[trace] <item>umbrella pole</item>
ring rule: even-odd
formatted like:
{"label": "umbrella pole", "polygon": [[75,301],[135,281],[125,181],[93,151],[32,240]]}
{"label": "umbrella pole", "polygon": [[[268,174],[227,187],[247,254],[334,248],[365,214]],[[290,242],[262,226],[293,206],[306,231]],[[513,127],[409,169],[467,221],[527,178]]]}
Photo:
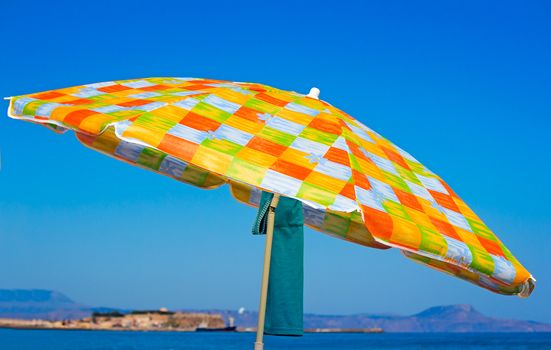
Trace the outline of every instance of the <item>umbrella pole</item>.
{"label": "umbrella pole", "polygon": [[262,278],[261,287],[260,305],[259,307],[256,340],[254,344],[254,350],[263,350],[263,340],[266,306],[268,287],[271,254],[273,237],[273,233],[275,217],[275,209],[278,205],[280,194],[274,194],[270,204],[267,222],[267,229],[265,246]]}

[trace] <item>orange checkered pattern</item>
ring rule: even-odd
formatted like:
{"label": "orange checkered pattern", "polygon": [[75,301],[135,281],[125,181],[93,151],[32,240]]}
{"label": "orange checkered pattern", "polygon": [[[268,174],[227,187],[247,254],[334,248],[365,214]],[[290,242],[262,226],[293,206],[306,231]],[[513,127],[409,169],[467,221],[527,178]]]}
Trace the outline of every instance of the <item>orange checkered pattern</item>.
{"label": "orange checkered pattern", "polygon": [[444,181],[406,152],[350,116],[325,102],[293,92],[279,90],[266,85],[191,78],[147,78],[98,83],[20,96],[11,97],[9,113],[11,117],[45,125],[57,131],[73,130],[81,142],[94,149],[121,160],[203,188],[214,188],[229,182],[233,194],[238,200],[251,205],[258,205],[261,191],[270,191],[302,201],[305,205],[305,221],[308,226],[346,240],[376,248],[398,247],[410,258],[502,294],[530,295],[536,281],[492,232]]}

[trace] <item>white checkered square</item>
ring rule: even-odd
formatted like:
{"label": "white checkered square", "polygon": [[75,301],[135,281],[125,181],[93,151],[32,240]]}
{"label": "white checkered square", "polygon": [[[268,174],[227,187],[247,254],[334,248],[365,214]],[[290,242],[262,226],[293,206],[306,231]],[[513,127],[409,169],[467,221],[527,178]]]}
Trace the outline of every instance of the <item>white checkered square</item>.
{"label": "white checkered square", "polygon": [[348,181],[352,175],[352,171],[350,167],[334,162],[327,160],[319,163],[314,169],[314,171],[336,178],[341,180]]}
{"label": "white checkered square", "polygon": [[262,191],[259,189],[255,187],[251,187],[251,190],[249,199],[249,203],[256,206],[259,206],[262,194]]}
{"label": "white checkered square", "polygon": [[62,106],[62,104],[56,103],[45,103],[47,104],[43,104],[38,107],[35,113],[36,116],[49,117],[50,115],[53,110],[54,109],[60,106]]}
{"label": "white checkered square", "polygon": [[415,195],[419,197],[427,200],[432,202],[436,201],[434,199],[428,190],[424,187],[414,183],[407,180],[405,180],[406,183],[413,193]]}
{"label": "white checkered square", "polygon": [[442,184],[437,178],[428,177],[418,174],[416,174],[416,176],[426,188],[432,190],[447,194],[448,194],[448,192],[444,186]]}
{"label": "white checkered square", "polygon": [[122,83],[120,83],[120,85],[132,88],[137,88],[137,89],[141,88],[146,87],[157,85],[158,84],[153,83],[143,80],[136,80],[138,81],[133,81]]}
{"label": "white checkered square", "polygon": [[244,146],[252,139],[254,135],[237,129],[227,125],[223,124],[219,128],[215,130],[215,137],[228,140],[237,144]]}
{"label": "white checkered square", "polygon": [[367,177],[369,181],[372,186],[374,192],[378,195],[387,199],[392,200],[397,203],[401,203],[400,202],[397,197],[391,186],[383,182],[371,177]]}
{"label": "white checkered square", "polygon": [[114,154],[119,156],[122,158],[135,163],[139,157],[142,151],[146,146],[130,142],[123,141],[120,142],[115,151]]}
{"label": "white checkered square", "polygon": [[[96,89],[108,86],[112,86],[117,84],[116,83],[112,81],[107,81],[109,82],[102,82],[90,84],[84,85],[84,87],[86,87]],[[103,92],[102,94],[104,94]]]}
{"label": "white checkered square", "polygon": [[494,271],[492,277],[509,284],[513,282],[515,278],[516,274],[516,270],[512,263],[500,256],[497,256],[490,254],[494,262]]}
{"label": "white checkered square", "polygon": [[200,101],[194,98],[187,98],[174,103],[173,104],[173,105],[184,109],[189,111],[190,110],[194,108],[196,104],[200,102]]}
{"label": "white checkered square", "polygon": [[149,92],[145,91],[147,92],[136,93],[138,94],[129,95],[128,97],[132,98],[141,99],[146,99],[148,98],[161,96],[162,95],[156,92]]}
{"label": "white checkered square", "polygon": [[307,139],[301,137],[297,137],[290,146],[290,148],[294,149],[310,154],[324,155],[330,147],[326,145]]}
{"label": "white checkered square", "polygon": [[134,107],[135,110],[139,110],[149,112],[167,105],[167,103],[165,102],[154,102],[143,105]]}
{"label": "white checkered square", "polygon": [[446,254],[446,258],[454,261],[459,264],[470,265],[473,259],[472,254],[470,250],[466,244],[462,242],[452,238],[445,235],[441,236],[446,240],[448,247]]}
{"label": "white checkered square", "polygon": [[316,116],[320,113],[319,111],[309,107],[292,102],[287,104],[284,108],[288,109],[289,110],[308,115],[312,116]]}
{"label": "white checkered square", "polygon": [[325,211],[313,208],[313,207],[307,205],[303,205],[303,210],[304,220],[305,224],[315,227],[320,228],[324,227],[323,226],[324,221],[325,217]]}
{"label": "white checkered square", "polygon": [[105,92],[99,91],[95,88],[87,87],[89,88],[85,88],[81,89],[75,93],[72,93],[71,95],[76,97],[85,98],[91,97],[99,95],[105,94]]}
{"label": "white checkered square", "polygon": [[329,206],[329,209],[336,211],[349,212],[359,210],[358,205],[356,201],[349,198],[341,195],[337,195],[334,202]]}
{"label": "white checkered square", "polygon": [[347,125],[353,132],[364,140],[368,142],[374,143],[373,139],[369,135],[365,130],[352,124],[347,122]]}
{"label": "white checkered square", "polygon": [[466,230],[472,232],[472,229],[465,218],[462,214],[452,210],[450,210],[446,208],[442,208],[445,215],[450,223],[451,224],[458,227]]}
{"label": "white checkered square", "polygon": [[385,210],[381,202],[381,197],[376,194],[371,190],[366,190],[360,187],[355,186],[355,191],[358,201],[362,204],[367,206],[384,212]]}
{"label": "white checkered square", "polygon": [[385,158],[376,155],[370,152],[366,151],[362,149],[363,153],[375,163],[375,165],[381,169],[391,173],[399,176],[399,174],[396,169],[393,163],[389,160]]}
{"label": "white checkered square", "polygon": [[306,126],[278,117],[273,117],[267,120],[266,125],[270,127],[288,134],[298,136]]}
{"label": "white checkered square", "polygon": [[160,166],[159,171],[162,173],[166,174],[175,178],[180,178],[183,174],[184,171],[188,164],[180,160],[169,155],[167,155],[163,160]]}
{"label": "white checkered square", "polygon": [[210,105],[227,112],[231,114],[235,113],[241,106],[238,104],[224,99],[217,96],[213,94],[212,94],[204,98],[202,102]]}
{"label": "white checkered square", "polygon": [[343,150],[347,152],[349,152],[349,148],[344,137],[340,136],[335,140],[335,141],[332,146],[332,147]]}
{"label": "white checkered square", "polygon": [[277,192],[287,196],[295,196],[298,192],[302,184],[302,181],[278,172],[273,170],[268,170],[260,186],[261,187],[271,191]]}
{"label": "white checkered square", "polygon": [[103,113],[103,114],[115,112],[128,109],[127,107],[124,107],[116,105],[108,105],[100,107],[91,109],[99,113]]}
{"label": "white checkered square", "polygon": [[23,111],[26,105],[31,102],[38,100],[33,98],[28,97],[24,97],[22,98],[16,99],[13,103],[13,114],[18,115],[23,115]]}
{"label": "white checkered square", "polygon": [[209,137],[207,133],[181,124],[177,124],[169,130],[168,134],[187,140],[194,143],[199,144],[206,138]]}

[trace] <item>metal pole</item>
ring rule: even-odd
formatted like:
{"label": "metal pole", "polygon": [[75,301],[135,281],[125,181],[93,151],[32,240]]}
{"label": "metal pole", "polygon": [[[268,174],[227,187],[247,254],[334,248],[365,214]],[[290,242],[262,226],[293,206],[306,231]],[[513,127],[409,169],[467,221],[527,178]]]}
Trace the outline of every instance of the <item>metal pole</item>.
{"label": "metal pole", "polygon": [[254,350],[263,350],[263,338],[267,297],[269,277],[271,253],[272,247],[273,233],[275,217],[275,209],[278,205],[280,194],[274,194],[270,204],[269,213],[268,211],[267,229],[264,256],[264,264],[262,276],[261,289],[260,304],[258,314],[258,319],[256,341],[254,344]]}

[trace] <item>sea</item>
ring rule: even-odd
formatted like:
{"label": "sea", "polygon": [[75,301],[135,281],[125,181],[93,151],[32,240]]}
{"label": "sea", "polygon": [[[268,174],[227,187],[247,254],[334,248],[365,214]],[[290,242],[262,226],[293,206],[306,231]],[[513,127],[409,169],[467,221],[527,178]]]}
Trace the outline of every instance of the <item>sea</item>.
{"label": "sea", "polygon": [[[181,350],[244,349],[253,350],[254,333],[211,333],[152,332],[88,331],[64,330],[22,330],[0,329],[0,350]],[[302,337],[265,336],[265,349],[297,349],[352,350],[367,349],[371,350],[384,349],[422,350],[429,349],[452,350],[465,350],[524,349],[528,350],[551,349],[551,333],[384,333],[344,334],[333,333],[329,334],[307,334]]]}

